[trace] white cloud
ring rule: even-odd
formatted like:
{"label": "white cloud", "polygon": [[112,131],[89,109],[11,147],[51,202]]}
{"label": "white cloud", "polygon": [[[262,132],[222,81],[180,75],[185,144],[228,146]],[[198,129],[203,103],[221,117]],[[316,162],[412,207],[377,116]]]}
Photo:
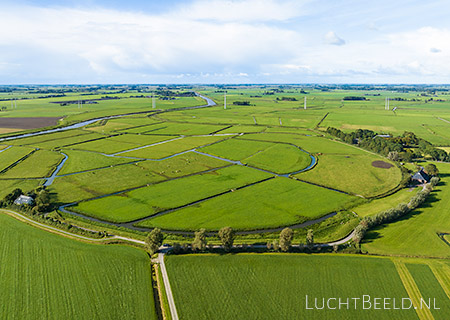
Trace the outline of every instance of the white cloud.
{"label": "white cloud", "polygon": [[285,21],[299,16],[305,13],[304,5],[312,0],[286,0],[282,1],[268,0],[199,0],[189,5],[183,6],[170,15],[196,20],[210,20],[222,22],[238,21],[243,22],[266,21]]}
{"label": "white cloud", "polygon": [[326,43],[331,45],[335,45],[340,46],[345,44],[346,42],[346,41],[338,36],[334,31],[331,31],[327,33],[324,38]]}
{"label": "white cloud", "polygon": [[443,50],[441,50],[437,48],[433,48],[435,47],[431,48],[430,47],[430,52],[433,53],[438,53],[442,51]]}

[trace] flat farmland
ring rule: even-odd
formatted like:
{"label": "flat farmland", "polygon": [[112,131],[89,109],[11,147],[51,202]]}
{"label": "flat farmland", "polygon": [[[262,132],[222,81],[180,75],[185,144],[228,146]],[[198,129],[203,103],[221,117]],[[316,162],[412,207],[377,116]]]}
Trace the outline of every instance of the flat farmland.
{"label": "flat farmland", "polygon": [[56,117],[22,117],[16,118],[10,117],[6,118],[4,117],[0,117],[0,128],[24,129],[33,129],[40,128],[57,125],[60,118]]}
{"label": "flat farmland", "polygon": [[164,123],[155,124],[150,126],[141,127],[142,131],[139,133],[150,134],[159,134],[166,135],[164,134],[179,135],[199,135],[210,134],[214,132],[218,131],[226,127],[222,125],[204,124],[194,124],[188,123],[164,122]]}
{"label": "flat farmland", "polygon": [[364,242],[363,248],[370,253],[381,254],[392,254],[416,256],[428,256],[450,258],[450,250],[448,245],[438,237],[437,233],[450,233],[450,165],[443,163],[435,163],[440,171],[442,179],[440,183],[431,194],[424,205],[408,214],[395,222],[377,227],[369,231]]}
{"label": "flat farmland", "polygon": [[[316,167],[312,170],[295,175],[298,179],[315,183],[347,192],[360,195],[367,197],[372,197],[386,192],[396,187],[400,182],[402,175],[400,170],[394,164],[380,156],[367,153],[363,155],[349,155],[327,154],[320,155]],[[381,161],[392,164],[390,168],[383,168],[375,167],[372,163],[375,161]]]}
{"label": "flat farmland", "polygon": [[49,177],[56,168],[58,164],[62,161],[64,157],[59,153],[46,150],[38,150],[22,161],[2,174],[0,174],[0,178],[36,178]]}
{"label": "flat farmland", "polygon": [[12,147],[7,149],[3,149],[0,153],[0,170],[5,170],[15,163],[19,160],[30,154],[34,150],[33,148],[23,147]]}
{"label": "flat farmland", "polygon": [[[368,257],[328,255],[235,254],[237,255],[208,255],[166,256],[166,263],[180,319],[214,319],[219,314],[221,319],[386,319],[418,319],[414,309],[404,310],[363,310],[361,304],[355,310],[352,298],[367,295],[374,297],[389,297],[392,309],[392,299],[395,298],[397,302],[408,295],[393,263],[389,259]],[[343,299],[350,298],[350,306],[348,310],[344,307],[339,310],[306,310],[306,295],[308,295],[309,308],[314,302],[314,298],[318,298],[318,305],[322,305],[322,298],[340,297]]]}
{"label": "flat farmland", "polygon": [[70,209],[86,215],[114,222],[125,222],[141,218],[155,214],[159,212],[178,207],[227,191],[231,189],[241,187],[270,177],[270,175],[260,171],[253,169],[235,165],[214,171],[202,174],[160,183],[121,194],[80,203]]}
{"label": "flat farmland", "polygon": [[276,144],[241,161],[246,164],[280,174],[286,174],[304,169],[313,161],[307,153],[294,146],[286,144]]}
{"label": "flat farmland", "polygon": [[59,203],[70,203],[100,196],[126,190],[132,188],[142,186],[164,180],[165,178],[155,173],[133,164],[130,164],[93,171],[60,177],[56,179],[49,189],[53,192],[56,192]]}
{"label": "flat farmland", "polygon": [[157,319],[154,306],[149,258],[142,250],[124,246],[107,246],[82,243],[43,231],[16,220],[0,212],[0,240],[2,244],[0,258],[2,262],[0,282],[0,302],[1,306],[0,317],[4,319],[32,319],[36,318],[81,319],[105,318],[112,319]]}
{"label": "flat farmland", "polygon": [[161,159],[189,150],[210,144],[212,144],[227,138],[223,136],[202,136],[198,137],[186,137],[153,146],[132,151],[121,154],[123,156],[140,158],[149,159]]}
{"label": "flat farmland", "polygon": [[2,199],[8,194],[12,191],[17,188],[19,188],[26,192],[26,191],[30,191],[36,188],[37,186],[43,182],[44,181],[42,181],[38,179],[33,180],[19,179],[8,179],[2,180],[0,177],[0,198]]}
{"label": "flat farmland", "polygon": [[341,209],[355,202],[358,198],[286,178],[275,178],[270,180],[211,199],[201,203],[143,221],[137,225],[147,227],[158,227],[171,230],[196,230],[200,228],[211,230],[217,230],[225,226],[230,226],[237,230],[243,230],[260,229],[290,225],[307,221]]}
{"label": "flat farmland", "polygon": [[58,174],[61,175],[90,170],[113,166],[126,163],[133,161],[129,159],[116,157],[109,157],[98,153],[76,150],[64,149],[61,151],[69,157],[62,168]]}
{"label": "flat farmland", "polygon": [[238,161],[245,159],[263,151],[275,145],[269,142],[261,142],[245,141],[234,138],[233,139],[229,139],[222,142],[201,148],[199,151],[221,157],[233,160]]}

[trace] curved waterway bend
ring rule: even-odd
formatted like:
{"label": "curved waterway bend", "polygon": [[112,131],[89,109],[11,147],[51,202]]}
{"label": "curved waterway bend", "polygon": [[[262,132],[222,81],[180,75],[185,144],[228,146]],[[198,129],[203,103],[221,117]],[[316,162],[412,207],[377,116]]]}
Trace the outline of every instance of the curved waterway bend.
{"label": "curved waterway bend", "polygon": [[131,115],[153,113],[164,113],[174,111],[186,110],[193,109],[215,106],[216,104],[213,100],[207,97],[201,95],[197,93],[194,93],[199,97],[205,100],[207,104],[205,105],[189,107],[183,107],[164,110],[159,109],[159,110],[144,111],[108,116],[91,119],[67,126],[30,133],[13,136],[8,137],[0,138],[0,142],[5,141],[13,140],[41,135],[46,134],[59,132],[74,129],[78,129],[89,125],[94,123],[98,121],[105,120],[113,119],[127,116]]}

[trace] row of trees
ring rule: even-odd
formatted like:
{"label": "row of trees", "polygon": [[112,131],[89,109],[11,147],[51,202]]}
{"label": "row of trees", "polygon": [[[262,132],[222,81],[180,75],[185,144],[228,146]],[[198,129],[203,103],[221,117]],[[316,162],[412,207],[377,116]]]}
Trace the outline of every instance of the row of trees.
{"label": "row of trees", "polygon": [[440,180],[438,177],[433,177],[430,183],[426,185],[424,189],[418,192],[415,196],[411,198],[410,202],[407,204],[402,203],[393,208],[380,212],[373,216],[369,216],[364,218],[358,225],[355,229],[355,232],[353,237],[353,241],[358,245],[360,244],[368,230],[377,226],[394,221],[407,214],[411,211],[415,209],[425,202],[428,196],[431,192],[434,186],[438,184]]}
{"label": "row of trees", "polygon": [[410,162],[414,159],[420,158],[424,155],[430,156],[433,160],[450,162],[450,156],[446,151],[434,147],[430,142],[418,137],[412,132],[404,132],[403,135],[395,137],[379,137],[375,131],[364,129],[359,129],[353,132],[344,132],[339,129],[332,127],[328,127],[326,132],[336,137],[349,144],[355,144],[362,148],[381,154],[385,156],[395,155],[395,161],[401,161]]}
{"label": "row of trees", "polygon": [[[279,240],[267,243],[267,249],[270,250],[281,251],[285,252],[289,251],[292,245],[293,236],[294,236],[293,230],[287,227],[280,232]],[[146,239],[147,247],[151,254],[155,254],[163,243],[164,236],[162,232],[159,228],[154,228],[148,235]],[[218,235],[223,248],[227,252],[231,251],[235,238],[235,231],[230,227],[225,227],[219,230]],[[207,248],[207,234],[205,229],[201,229],[196,232],[191,246],[192,251],[196,252],[199,251],[205,251]],[[306,236],[306,245],[310,248],[312,248],[314,241],[314,230],[309,229]],[[180,244],[174,244],[174,251],[180,251]]]}

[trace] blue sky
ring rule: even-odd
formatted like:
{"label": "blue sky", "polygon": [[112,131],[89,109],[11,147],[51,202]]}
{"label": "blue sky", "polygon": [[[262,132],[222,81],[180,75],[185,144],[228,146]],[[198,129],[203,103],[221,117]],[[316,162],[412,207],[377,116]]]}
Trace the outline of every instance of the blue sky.
{"label": "blue sky", "polygon": [[169,0],[162,1],[76,0],[43,1],[29,0],[2,0],[0,4],[0,84],[107,83],[450,83],[450,2],[436,1],[294,0],[197,0],[191,1]]}

